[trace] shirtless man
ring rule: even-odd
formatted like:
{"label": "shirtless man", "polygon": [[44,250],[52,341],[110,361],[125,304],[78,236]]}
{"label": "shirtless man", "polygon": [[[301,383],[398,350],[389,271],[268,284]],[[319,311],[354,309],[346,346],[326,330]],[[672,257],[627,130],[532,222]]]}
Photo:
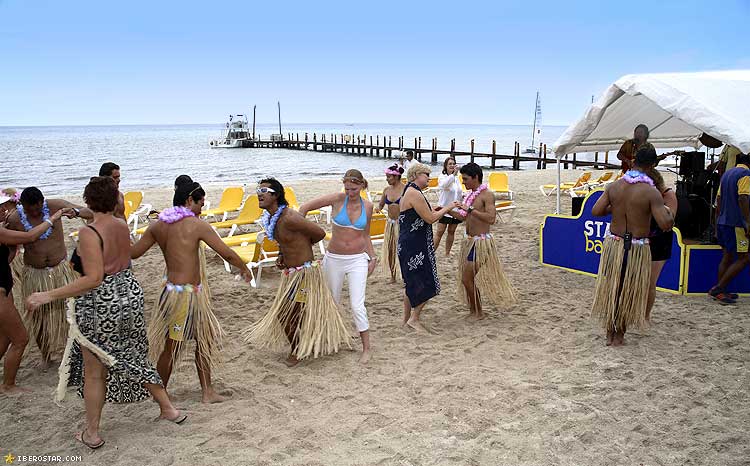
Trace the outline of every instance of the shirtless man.
{"label": "shirtless man", "polygon": [[510,306],[516,302],[516,293],[505,275],[497,253],[495,242],[489,229],[496,221],[496,213],[493,193],[486,184],[482,184],[483,176],[481,167],[475,163],[469,163],[461,167],[460,172],[465,186],[470,192],[464,197],[463,202],[457,211],[451,211],[450,215],[465,221],[467,238],[462,246],[459,257],[458,276],[459,295],[469,306],[468,320],[477,321],[485,318],[482,303],[482,297],[495,306]]}
{"label": "shirtless man", "polygon": [[[278,345],[277,337],[282,329],[292,349],[284,363],[290,368],[306,357],[337,352],[341,345],[349,345],[349,335],[325,280],[319,262],[315,261],[312,246],[325,238],[325,231],[288,206],[281,183],[272,177],[260,181],[257,191],[259,206],[267,212],[263,220],[266,237],[277,242],[279,246],[278,267],[284,270],[276,298],[269,311],[261,320],[244,332],[246,341],[269,347]],[[306,325],[312,321],[316,325]]]}
{"label": "shirtless man", "polygon": [[202,391],[202,402],[207,403],[217,403],[226,399],[213,389],[211,378],[211,368],[219,361],[222,331],[211,307],[210,296],[201,286],[202,267],[205,267],[205,259],[200,241],[204,242],[228,262],[238,268],[245,281],[249,282],[251,277],[240,257],[226,245],[212,228],[198,217],[204,202],[205,192],[197,182],[181,184],[174,194],[173,207],[164,210],[159,216],[159,221],[150,225],[142,237],[131,249],[131,259],[137,259],[158,242],[166,261],[167,275],[158,304],[158,309],[152,317],[148,332],[150,357],[157,362],[157,368],[166,388],[175,362],[179,363],[185,347],[184,342],[190,339],[196,339],[196,366]]}
{"label": "shirtless man", "polygon": [[[76,276],[67,260],[67,252],[61,219],[53,221],[54,227],[35,241],[24,245],[24,265],[21,275],[20,291],[24,302],[32,293],[49,291],[66,285],[74,280]],[[16,210],[8,215],[7,228],[18,231],[29,231],[34,227],[44,222],[58,211],[62,209],[65,216],[92,219],[94,214],[87,208],[82,208],[62,199],[45,199],[41,191],[35,187],[23,189]],[[34,338],[41,353],[43,368],[50,366],[52,354],[63,349],[67,338],[66,304],[64,300],[56,300],[42,306],[27,318],[27,332]]]}
{"label": "shirtless man", "polygon": [[[124,195],[119,189],[121,177],[120,176],[120,167],[116,164],[112,162],[106,162],[100,167],[99,176],[110,176],[115,182],[118,189],[118,198],[117,205],[113,214],[116,217],[121,218],[127,222],[124,214],[125,212]],[[133,206],[134,208],[138,208],[138,206]]]}
{"label": "shirtless man", "polygon": [[670,230],[674,223],[672,212],[665,204],[662,195],[655,187],[652,179],[644,173],[657,165],[657,155],[653,147],[644,147],[637,151],[632,170],[619,180],[609,185],[593,207],[592,214],[596,216],[605,216],[611,213],[612,219],[601,256],[592,315],[602,323],[607,332],[607,346],[619,346],[624,344],[624,335],[629,325],[642,326],[645,321],[650,284],[651,264],[651,253],[648,240],[652,216],[662,231]]}

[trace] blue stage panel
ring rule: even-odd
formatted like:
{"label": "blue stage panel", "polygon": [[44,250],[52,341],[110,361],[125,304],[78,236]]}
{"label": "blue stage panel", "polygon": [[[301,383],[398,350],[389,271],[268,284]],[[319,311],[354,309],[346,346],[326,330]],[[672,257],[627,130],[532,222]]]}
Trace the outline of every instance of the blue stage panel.
{"label": "blue stage panel", "polygon": [[[716,284],[717,280],[718,267],[723,255],[721,247],[713,245],[687,246],[686,257],[686,294],[705,294]],[[727,291],[745,295],[750,293],[750,268],[746,267],[728,286]]]}

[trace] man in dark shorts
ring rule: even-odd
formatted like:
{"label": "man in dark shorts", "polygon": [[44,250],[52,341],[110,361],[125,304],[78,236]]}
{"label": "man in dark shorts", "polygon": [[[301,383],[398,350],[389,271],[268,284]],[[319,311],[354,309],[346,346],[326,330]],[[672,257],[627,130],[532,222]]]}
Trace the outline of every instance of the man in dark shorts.
{"label": "man in dark shorts", "polygon": [[729,170],[723,175],[717,197],[717,219],[716,234],[723,251],[723,257],[718,269],[718,282],[709,292],[710,296],[722,304],[736,304],[737,295],[726,291],[728,284],[747,267],[750,262],[748,254],[748,240],[750,233],[750,154],[738,154],[736,167]]}

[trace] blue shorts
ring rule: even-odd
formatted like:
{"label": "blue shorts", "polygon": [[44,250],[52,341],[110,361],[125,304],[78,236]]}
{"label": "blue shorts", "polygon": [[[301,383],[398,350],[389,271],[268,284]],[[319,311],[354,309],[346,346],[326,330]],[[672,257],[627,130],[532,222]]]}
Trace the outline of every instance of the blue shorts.
{"label": "blue shorts", "polygon": [[468,254],[466,259],[467,259],[468,262],[474,262],[475,258],[475,246],[472,246],[472,247]]}
{"label": "blue shorts", "polygon": [[717,225],[717,235],[719,244],[721,247],[729,252],[738,253],[748,253],[748,240],[744,228],[727,225]]}

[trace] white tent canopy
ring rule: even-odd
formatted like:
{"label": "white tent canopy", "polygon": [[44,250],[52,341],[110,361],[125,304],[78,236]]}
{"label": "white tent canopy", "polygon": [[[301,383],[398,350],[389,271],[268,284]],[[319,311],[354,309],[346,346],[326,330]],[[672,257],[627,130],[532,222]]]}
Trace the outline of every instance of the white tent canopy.
{"label": "white tent canopy", "polygon": [[690,146],[698,148],[702,145],[698,139],[703,132],[725,143],[736,146],[744,153],[750,152],[750,70],[626,75],[610,86],[601,98],[590,107],[582,118],[567,129],[554,145],[554,152],[558,158],[570,153],[617,150],[626,139],[632,138],[634,128],[640,123],[649,127],[650,133],[649,141],[656,147],[673,148]]}
{"label": "white tent canopy", "polygon": [[[750,152],[750,70],[734,70],[690,73],[640,74],[625,75],[610,86],[601,98],[590,106],[582,118],[567,128],[553,146],[558,160],[558,188],[560,183],[560,169],[559,158],[571,153],[617,150],[628,139],[633,137],[633,130],[639,124],[645,124],[650,130],[649,142],[656,147],[673,148],[692,146],[697,149],[702,145],[698,140],[703,132],[746,153]],[[559,188],[556,212],[560,211]]]}

